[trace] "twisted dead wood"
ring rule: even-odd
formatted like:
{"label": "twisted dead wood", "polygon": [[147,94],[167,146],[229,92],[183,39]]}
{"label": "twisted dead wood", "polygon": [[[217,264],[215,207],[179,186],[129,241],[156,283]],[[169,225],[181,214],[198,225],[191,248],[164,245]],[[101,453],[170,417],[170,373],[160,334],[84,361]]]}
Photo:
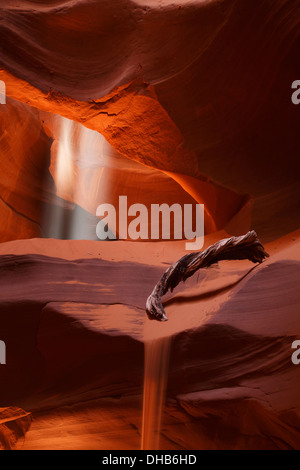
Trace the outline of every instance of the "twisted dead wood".
{"label": "twisted dead wood", "polygon": [[168,268],[161,278],[148,298],[146,304],[146,311],[149,318],[161,321],[166,321],[168,320],[163,307],[161,297],[166,294],[168,290],[172,291],[180,282],[185,280],[190,277],[201,268],[206,268],[223,260],[242,260],[247,259],[254,263],[261,263],[269,254],[265,252],[264,248],[259,240],[255,231],[250,231],[242,236],[223,239],[212,245],[202,252],[190,253],[184,256]]}

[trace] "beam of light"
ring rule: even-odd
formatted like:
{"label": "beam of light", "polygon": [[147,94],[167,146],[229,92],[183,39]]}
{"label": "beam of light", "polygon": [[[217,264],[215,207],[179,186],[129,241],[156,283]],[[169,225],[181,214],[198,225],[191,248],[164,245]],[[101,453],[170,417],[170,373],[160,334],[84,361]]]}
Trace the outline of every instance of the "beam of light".
{"label": "beam of light", "polygon": [[49,117],[54,139],[51,150],[51,163],[49,168],[55,184],[55,194],[52,198],[45,215],[46,222],[45,227],[46,236],[53,238],[76,239],[86,239],[97,240],[96,229],[96,209],[107,191],[103,176],[104,168],[107,162],[104,156],[104,149],[106,142],[103,136],[97,132],[89,129],[80,124],[56,115]]}
{"label": "beam of light", "polygon": [[65,118],[61,118],[61,123],[60,134],[58,138],[58,145],[56,161],[55,178],[55,182],[57,190],[57,194],[64,199],[71,200],[73,199],[74,180],[74,160],[71,142],[72,142],[72,135],[75,123],[70,120]]}
{"label": "beam of light", "polygon": [[[103,136],[97,132],[78,124],[76,129],[77,131],[77,145],[73,156],[75,177],[74,194],[74,202],[79,206],[89,210],[92,214],[96,215],[96,207],[98,206],[100,194],[104,192],[104,183],[103,179],[104,165],[104,148],[105,140]],[[74,211],[70,228],[70,239],[78,239],[82,238],[82,214],[78,211]],[[95,228],[93,227],[93,235],[96,235]]]}

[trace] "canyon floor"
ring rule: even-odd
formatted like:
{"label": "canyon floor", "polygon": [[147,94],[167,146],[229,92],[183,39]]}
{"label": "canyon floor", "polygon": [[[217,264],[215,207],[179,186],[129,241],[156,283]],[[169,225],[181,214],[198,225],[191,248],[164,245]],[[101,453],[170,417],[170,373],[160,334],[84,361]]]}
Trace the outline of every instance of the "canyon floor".
{"label": "canyon floor", "polygon": [[[300,449],[300,400],[299,396],[300,370],[291,360],[293,340],[300,339],[300,230],[265,245],[271,257],[259,266],[246,261],[228,261],[201,271],[164,298],[164,305],[169,321],[164,323],[148,320],[145,311],[145,301],[166,268],[185,253],[183,242],[142,243],[123,241],[103,242],[38,239],[12,241],[0,244],[0,302],[1,340],[5,341],[7,350],[7,364],[0,367],[1,387],[0,442],[2,448],[33,449],[141,449],[142,428],[147,429],[147,422],[143,422],[144,345],[160,341],[169,346],[169,367],[165,372],[167,387],[160,436],[160,449]],[[205,247],[226,236],[224,231],[205,237]]]}

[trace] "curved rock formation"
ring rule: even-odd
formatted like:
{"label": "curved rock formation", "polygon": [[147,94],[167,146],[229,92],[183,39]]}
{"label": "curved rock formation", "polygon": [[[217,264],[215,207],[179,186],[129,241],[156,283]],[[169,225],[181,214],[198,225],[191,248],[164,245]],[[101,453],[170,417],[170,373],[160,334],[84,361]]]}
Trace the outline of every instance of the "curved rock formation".
{"label": "curved rock formation", "polygon": [[[144,358],[144,343],[154,338],[164,337],[171,342],[170,362],[166,406],[164,410],[160,447],[166,449],[252,449],[256,448],[273,449],[299,448],[299,372],[291,360],[293,339],[299,336],[299,314],[300,300],[297,287],[300,273],[299,231],[294,236],[266,246],[271,255],[267,261],[251,270],[250,261],[222,262],[221,270],[210,268],[201,274],[201,282],[192,277],[174,290],[174,295],[164,303],[170,321],[166,323],[148,322],[144,310],[144,301],[153,284],[165,270],[165,263],[178,256],[182,242],[170,252],[167,242],[149,243],[138,254],[136,244],[125,242],[112,243],[85,241],[35,240],[8,242],[0,245],[1,277],[0,305],[1,338],[6,342],[10,360],[0,370],[1,385],[0,395],[2,405],[14,403],[32,414],[33,422],[21,447],[26,449],[138,449],[141,441]],[[138,262],[144,252],[144,264]],[[16,324],[22,333],[16,336]]]}
{"label": "curved rock formation", "polygon": [[[299,372],[291,360],[291,342],[299,336],[299,222],[299,110],[291,101],[291,83],[299,77],[300,9],[299,0],[240,0],[182,0],[179,5],[168,0],[32,1],[0,1],[0,78],[6,85],[7,105],[0,105],[0,206],[1,228],[0,243],[0,301],[1,339],[7,343],[10,360],[0,367],[2,414],[0,437],[1,447],[94,449],[139,448],[142,430],[143,344],[161,336],[172,342],[166,408],[163,416],[160,446],[169,449],[263,448],[299,449]],[[120,192],[127,193],[133,202],[157,202],[204,203],[206,208],[206,246],[220,239],[255,229],[272,258],[251,271],[247,261],[225,262],[220,271],[213,267],[200,274],[202,282],[192,281],[164,300],[164,307],[171,321],[166,326],[145,320],[144,302],[168,265],[184,254],[183,242],[146,243],[43,240],[37,237],[74,238],[69,226],[77,219],[80,239],[95,236],[95,207],[102,202],[115,203]],[[73,130],[71,145],[59,155],[64,138],[57,123],[68,118]],[[83,159],[80,147],[81,127],[97,136]],[[35,418],[24,440],[17,441],[29,428],[29,412]],[[99,187],[101,179],[111,188]],[[62,162],[65,169],[56,172]]]}
{"label": "curved rock formation", "polygon": [[[299,2],[282,0],[275,4],[265,0],[254,8],[251,1],[241,3],[233,0],[208,2],[185,2],[179,7],[168,2],[132,2],[123,0],[113,4],[105,1],[89,3],[49,2],[45,6],[34,2],[10,2],[2,8],[1,32],[5,46],[1,56],[2,71],[0,77],[6,82],[8,95],[42,109],[60,114],[99,131],[121,154],[147,165],[181,175],[182,185],[187,185],[183,175],[195,176],[201,180],[209,179],[240,194],[249,194],[254,200],[252,215],[253,226],[268,237],[295,229],[299,222],[296,209],[299,202],[298,184],[295,178],[298,167],[297,111],[290,101],[290,86],[297,73],[298,17]],[[285,224],[277,224],[280,217],[285,217]]]}
{"label": "curved rock formation", "polygon": [[234,1],[195,2],[191,1],[181,2],[180,7],[166,0],[162,3],[157,0],[152,1],[118,0],[112,3],[106,0],[95,2],[48,1],[46,5],[32,1],[10,1],[1,7],[1,42],[6,46],[1,55],[1,64],[16,76],[21,78],[47,93],[50,89],[59,90],[65,95],[84,101],[101,97],[110,93],[114,87],[130,82],[140,69],[145,76],[146,81],[154,84],[180,73],[196,60],[209,46],[228,18]]}
{"label": "curved rock formation", "polygon": [[31,421],[30,414],[16,407],[11,407],[9,408],[0,408],[0,449],[3,450],[13,449],[18,443],[18,439],[24,442],[24,438],[26,433],[30,427]]}
{"label": "curved rock formation", "polygon": [[47,180],[47,170],[50,160],[49,150],[50,146],[49,140],[41,128],[39,117],[37,111],[21,103],[8,99],[6,105],[0,105],[0,123],[2,131],[0,138],[1,151],[0,170],[0,210],[1,222],[0,240],[3,241],[41,236],[41,208]]}

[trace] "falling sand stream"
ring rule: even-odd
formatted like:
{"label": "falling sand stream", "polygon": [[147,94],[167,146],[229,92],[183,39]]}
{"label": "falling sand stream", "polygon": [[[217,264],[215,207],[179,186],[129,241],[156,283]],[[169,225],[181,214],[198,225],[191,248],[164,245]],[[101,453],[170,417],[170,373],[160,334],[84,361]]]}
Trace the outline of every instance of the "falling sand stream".
{"label": "falling sand stream", "polygon": [[[171,347],[174,339],[178,333],[199,327],[209,321],[211,317],[221,306],[228,299],[230,287],[241,279],[241,271],[234,269],[234,271],[230,264],[223,266],[222,271],[217,268],[213,268],[189,279],[176,290],[180,293],[181,302],[174,303],[167,313],[169,318],[169,322],[159,322],[146,320],[143,335],[145,356],[144,363],[144,385],[141,450],[157,450],[161,448],[160,438],[162,434],[166,392],[168,384],[169,368],[169,363],[171,355]],[[216,291],[217,284],[217,294],[212,297],[206,294]],[[201,300],[201,309],[199,309],[199,294],[203,296]],[[175,294],[167,294],[165,298],[172,298]],[[189,302],[184,302],[185,296]],[[184,304],[184,316],[183,313],[183,302]]]}
{"label": "falling sand stream", "polygon": [[141,450],[159,450],[160,435],[166,388],[168,379],[169,359],[171,340],[171,336],[153,339],[145,341],[145,356],[144,379],[143,415],[142,426],[142,435]]}

